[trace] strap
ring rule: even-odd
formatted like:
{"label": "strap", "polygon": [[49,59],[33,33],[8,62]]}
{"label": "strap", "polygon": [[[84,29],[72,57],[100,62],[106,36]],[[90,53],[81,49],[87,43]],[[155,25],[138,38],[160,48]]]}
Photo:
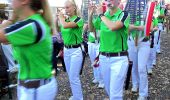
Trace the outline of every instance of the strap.
{"label": "strap", "polygon": [[33,20],[33,23],[34,21],[37,29],[37,32],[36,39],[34,43],[34,44],[38,43],[41,39],[43,35],[43,33],[41,32],[43,32],[41,27],[39,23],[37,21]]}

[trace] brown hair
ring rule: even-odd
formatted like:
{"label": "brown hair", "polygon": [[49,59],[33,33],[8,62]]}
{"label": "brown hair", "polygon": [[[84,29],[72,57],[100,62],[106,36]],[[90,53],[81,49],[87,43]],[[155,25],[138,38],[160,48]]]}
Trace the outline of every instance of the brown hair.
{"label": "brown hair", "polygon": [[37,12],[42,10],[43,11],[42,15],[45,20],[52,29],[56,28],[55,27],[54,21],[51,11],[48,1],[49,0],[31,0],[30,7],[31,9]]}
{"label": "brown hair", "polygon": [[7,20],[8,18],[8,16],[6,14],[8,13],[3,10],[0,10],[0,18],[4,20]]}

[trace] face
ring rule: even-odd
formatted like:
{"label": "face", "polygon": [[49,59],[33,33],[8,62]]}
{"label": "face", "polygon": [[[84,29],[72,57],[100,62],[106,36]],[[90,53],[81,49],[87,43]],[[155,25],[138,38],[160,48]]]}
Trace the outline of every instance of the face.
{"label": "face", "polygon": [[75,14],[76,9],[73,4],[69,1],[68,0],[65,4],[65,11],[66,15],[70,16]]}
{"label": "face", "polygon": [[20,9],[21,5],[21,0],[12,0],[12,6],[13,10],[17,11],[18,10]]}
{"label": "face", "polygon": [[119,6],[121,0],[105,0],[107,7],[111,9]]}
{"label": "face", "polygon": [[11,4],[13,5],[11,5],[16,14],[20,14],[21,13],[23,8],[27,6],[30,1],[31,0],[10,0],[13,2]]}

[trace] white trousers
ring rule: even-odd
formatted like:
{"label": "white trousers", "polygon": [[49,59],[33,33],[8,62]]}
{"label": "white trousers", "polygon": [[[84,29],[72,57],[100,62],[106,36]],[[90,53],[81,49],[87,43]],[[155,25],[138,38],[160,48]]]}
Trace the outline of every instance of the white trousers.
{"label": "white trousers", "polygon": [[18,100],[54,100],[57,94],[57,83],[55,78],[53,77],[50,83],[43,85],[36,89],[33,88],[29,89],[28,89],[24,87],[19,85],[17,88],[17,92]]}
{"label": "white trousers", "polygon": [[79,79],[80,73],[83,57],[82,52],[80,47],[78,48],[72,48],[70,49],[64,48],[64,60],[66,67],[67,72],[69,77],[69,81],[70,83],[73,96],[73,100],[83,100],[83,96],[81,84],[80,77]]}
{"label": "white trousers", "polygon": [[156,51],[158,38],[159,30],[155,32],[154,35],[154,44],[153,48],[150,49],[150,53],[147,65],[147,68],[148,70],[153,68],[153,65],[156,65]]}
{"label": "white trousers", "polygon": [[160,46],[161,40],[161,33],[163,30],[163,24],[161,23],[158,24],[159,31],[156,35],[157,41],[156,45],[157,44],[156,48],[157,52],[161,52],[160,48],[162,47]]}
{"label": "white trousers", "polygon": [[126,76],[128,68],[128,58],[126,56],[116,57],[107,57],[102,55],[101,54],[99,58],[100,62],[100,65],[102,69],[102,73],[104,81],[105,89],[108,95],[109,95],[109,99],[112,100],[123,100],[123,89],[124,83]]}
{"label": "white trousers", "polygon": [[145,97],[149,96],[148,95],[148,83],[147,70],[146,66],[147,68],[147,62],[149,57],[150,51],[150,45],[149,41],[147,42],[142,42],[138,44],[138,47],[136,47],[134,42],[132,38],[131,40],[128,41],[129,51],[128,49],[130,60],[134,61],[133,62],[132,73],[132,86],[135,87],[139,87],[139,95]]}
{"label": "white trousers", "polygon": [[[92,43],[88,42],[88,52],[91,62],[92,63],[93,63],[95,59],[98,55],[99,53],[99,44]],[[98,82],[103,83],[103,77],[102,79],[101,68],[99,64],[99,67],[95,68],[96,67],[92,66],[93,67],[93,71],[94,79],[96,79]]]}

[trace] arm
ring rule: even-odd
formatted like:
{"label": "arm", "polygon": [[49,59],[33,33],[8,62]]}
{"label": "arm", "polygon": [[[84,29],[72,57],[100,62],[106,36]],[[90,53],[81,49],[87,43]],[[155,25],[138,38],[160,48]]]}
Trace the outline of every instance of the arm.
{"label": "arm", "polygon": [[74,22],[66,22],[64,17],[62,17],[61,19],[60,17],[60,22],[63,27],[66,28],[73,28],[78,27],[76,23]]}
{"label": "arm", "polygon": [[102,15],[101,17],[100,15],[104,12],[102,10],[102,6],[97,6],[97,14],[98,14],[103,22],[110,30],[114,31],[119,29],[125,26],[125,27],[129,27],[127,26],[129,25],[126,26],[125,23],[125,22],[128,17],[128,13],[126,12],[122,12],[124,13],[122,17],[122,15],[121,13],[122,18],[117,20],[117,21],[114,22],[110,20],[106,17]]}
{"label": "arm", "polygon": [[[61,32],[60,27],[59,27],[59,21],[58,21],[58,18],[57,17],[55,22],[56,22],[56,30],[57,30],[57,32]],[[58,16],[57,16],[58,17]]]}
{"label": "arm", "polygon": [[63,16],[62,12],[59,12],[59,20],[61,25],[65,28],[74,28],[79,26],[76,24],[76,22],[66,22],[65,19],[66,19],[64,15]]}
{"label": "arm", "polygon": [[94,10],[94,6],[93,5],[89,5],[88,10],[88,28],[90,32],[94,32],[95,30],[94,26],[93,25],[93,20],[92,22],[93,18]]}
{"label": "arm", "polygon": [[5,34],[4,30],[0,29],[0,43],[8,43],[8,41],[5,35]]}
{"label": "arm", "polygon": [[136,26],[131,24],[129,27],[129,31],[135,30],[142,31],[144,30],[145,26]]}
{"label": "arm", "polygon": [[122,21],[118,21],[114,22],[110,21],[109,19],[104,16],[102,17],[101,18],[101,19],[110,30],[114,31],[119,29],[123,27],[124,25]]}

